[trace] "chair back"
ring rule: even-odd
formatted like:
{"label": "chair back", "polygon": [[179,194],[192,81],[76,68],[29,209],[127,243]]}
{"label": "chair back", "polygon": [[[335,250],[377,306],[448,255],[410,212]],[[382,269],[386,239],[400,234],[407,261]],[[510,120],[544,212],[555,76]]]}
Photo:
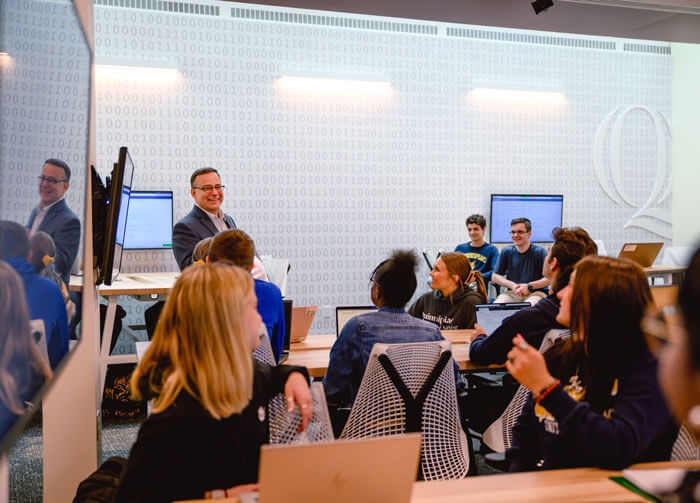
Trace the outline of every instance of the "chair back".
{"label": "chair back", "polygon": [[[526,387],[521,385],[516,392],[513,398],[499,418],[486,429],[483,434],[482,439],[485,445],[496,452],[503,452],[512,445],[512,430],[520,415],[529,395],[529,391]],[[540,346],[539,351],[543,353],[558,341],[569,338],[571,334],[568,329],[551,329],[546,333]]]}
{"label": "chair back", "polygon": [[323,386],[320,382],[314,382],[310,387],[313,403],[314,414],[305,431],[298,433],[297,429],[301,423],[301,413],[297,404],[292,412],[287,412],[286,399],[283,394],[276,395],[270,402],[268,409],[269,414],[270,444],[277,444],[329,442],[334,441],[334,437],[327,406]]}
{"label": "chair back", "polygon": [[253,352],[253,357],[259,361],[266,363],[272,366],[276,366],[276,361],[266,327],[264,323],[260,323],[259,336],[259,343],[257,347]]}
{"label": "chair back", "polygon": [[423,433],[419,474],[426,480],[436,480],[466,477],[470,467],[470,447],[467,437],[460,424],[451,353],[451,343],[447,341],[436,342],[397,344],[374,344],[363,378],[347,422],[341,434],[340,439],[355,439],[377,437],[416,431]]}
{"label": "chair back", "polygon": [[288,272],[290,268],[289,261],[284,259],[276,259],[271,256],[263,255],[261,261],[268,276],[270,282],[276,285],[281,291],[283,297],[285,297],[288,278]]}
{"label": "chair back", "polygon": [[29,322],[32,335],[32,338],[38,349],[42,359],[50,368],[50,361],[48,355],[48,351],[46,337],[44,320],[40,319],[34,319]]}
{"label": "chair back", "polygon": [[685,423],[680,426],[678,435],[672,449],[670,460],[673,461],[687,461],[700,459],[700,450],[694,436],[688,427]]}

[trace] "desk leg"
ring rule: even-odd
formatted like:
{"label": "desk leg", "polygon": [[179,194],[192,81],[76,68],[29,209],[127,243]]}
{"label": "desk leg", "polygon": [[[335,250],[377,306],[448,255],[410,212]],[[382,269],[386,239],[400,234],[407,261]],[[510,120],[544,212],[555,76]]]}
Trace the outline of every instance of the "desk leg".
{"label": "desk leg", "polygon": [[101,343],[100,356],[100,383],[99,394],[100,398],[103,396],[110,348],[113,335],[114,320],[115,319],[118,296],[107,297],[108,301]]}
{"label": "desk leg", "polygon": [[9,473],[7,459],[5,455],[0,456],[0,501],[4,502],[9,501]]}

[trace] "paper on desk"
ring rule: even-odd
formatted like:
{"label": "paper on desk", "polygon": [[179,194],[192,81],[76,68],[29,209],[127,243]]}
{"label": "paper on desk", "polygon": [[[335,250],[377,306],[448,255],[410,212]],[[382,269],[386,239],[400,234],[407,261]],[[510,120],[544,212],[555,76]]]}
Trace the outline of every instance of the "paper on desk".
{"label": "paper on desk", "polygon": [[680,468],[668,468],[666,469],[629,469],[623,470],[622,474],[625,479],[644,491],[650,494],[655,495],[666,494],[672,492],[680,486],[688,470]]}

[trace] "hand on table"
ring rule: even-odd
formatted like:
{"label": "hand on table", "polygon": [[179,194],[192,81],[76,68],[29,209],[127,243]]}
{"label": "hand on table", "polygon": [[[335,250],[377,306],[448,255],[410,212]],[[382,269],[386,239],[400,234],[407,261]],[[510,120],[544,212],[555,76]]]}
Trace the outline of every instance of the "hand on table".
{"label": "hand on table", "polygon": [[287,410],[290,412],[294,410],[295,402],[299,407],[301,412],[302,422],[299,427],[298,432],[305,430],[313,414],[313,401],[308,384],[305,377],[300,372],[292,372],[288,377],[285,385],[285,389],[284,393],[287,401]]}
{"label": "hand on table", "polygon": [[539,393],[555,380],[548,371],[546,365],[544,357],[539,351],[525,341],[522,335],[518,334],[513,339],[513,347],[507,356],[506,368],[515,379],[529,389],[535,394]]}
{"label": "hand on table", "polygon": [[474,331],[470,336],[470,343],[473,342],[476,337],[480,335],[488,335],[482,327],[477,323],[475,323],[474,326]]}

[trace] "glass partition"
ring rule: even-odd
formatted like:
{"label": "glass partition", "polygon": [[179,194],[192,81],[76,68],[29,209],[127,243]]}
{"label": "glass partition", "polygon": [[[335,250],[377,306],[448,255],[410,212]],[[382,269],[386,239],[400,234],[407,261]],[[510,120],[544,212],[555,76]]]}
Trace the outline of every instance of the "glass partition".
{"label": "glass partition", "polygon": [[[68,296],[70,269],[79,273],[84,232],[85,172],[87,161],[91,55],[77,12],[70,0],[0,0],[0,222],[0,258],[3,262],[0,272],[7,276],[0,284],[0,296],[4,296],[3,307],[9,309],[0,327],[0,453],[5,452],[21,429],[34,404],[38,403],[42,392],[65,363],[69,347],[74,347],[76,341],[68,341],[66,325],[75,311],[79,313],[80,299],[76,291]],[[31,238],[24,242],[16,224],[30,231]],[[23,286],[11,290],[6,287],[11,284]],[[27,316],[21,313],[23,304],[27,306]],[[37,270],[45,277],[37,280]]]}

